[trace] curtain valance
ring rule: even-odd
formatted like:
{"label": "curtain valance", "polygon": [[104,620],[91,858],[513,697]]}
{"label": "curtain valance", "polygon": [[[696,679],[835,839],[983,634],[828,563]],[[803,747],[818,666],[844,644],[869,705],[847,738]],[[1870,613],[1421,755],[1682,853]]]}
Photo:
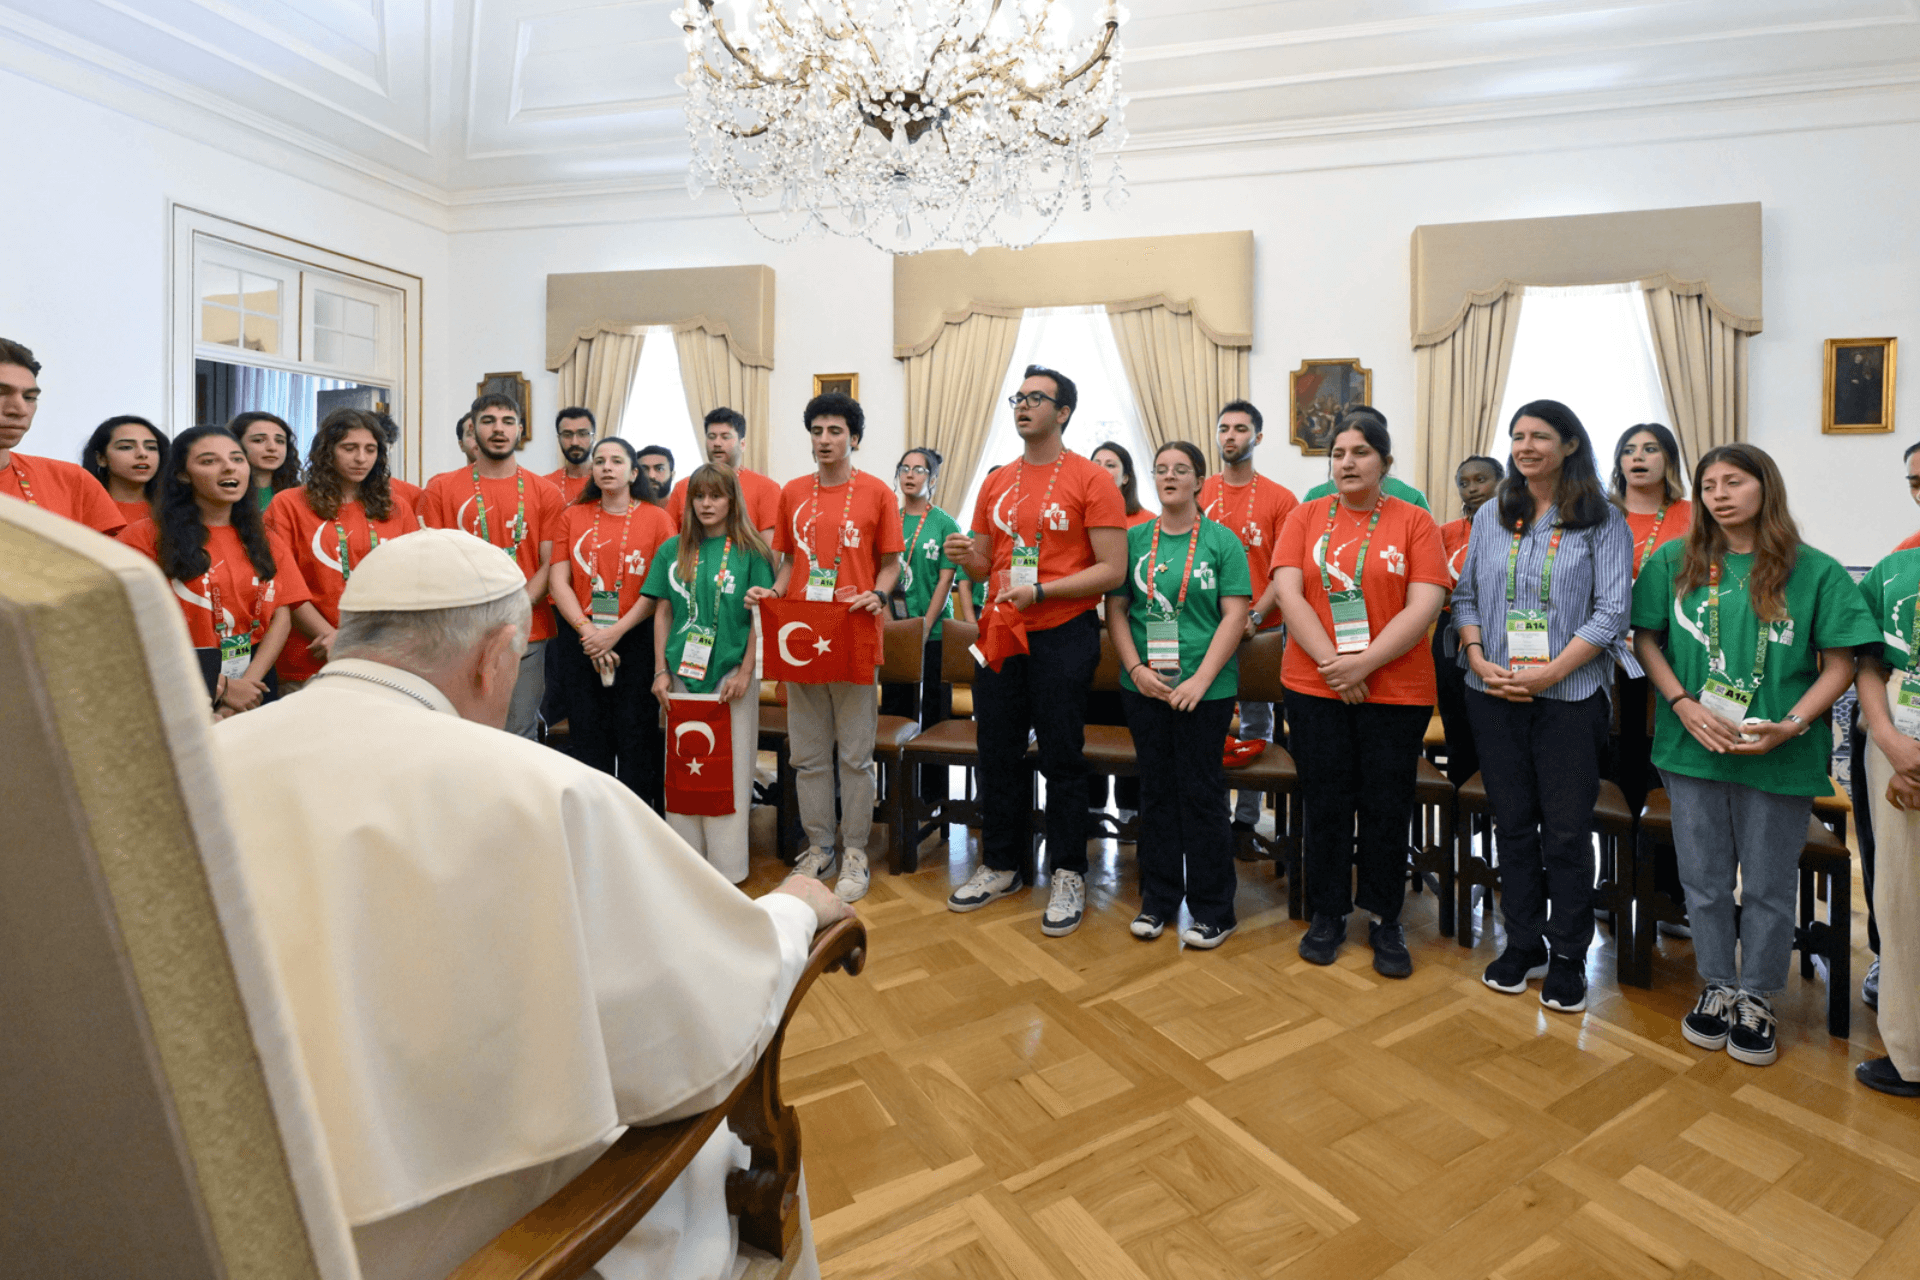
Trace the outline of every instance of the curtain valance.
{"label": "curtain valance", "polygon": [[727,339],[732,356],[744,365],[770,369],[773,365],[775,274],[769,265],[551,274],[547,278],[546,368],[557,371],[572,354],[577,343],[605,331],[657,325],[704,329],[709,334]]}

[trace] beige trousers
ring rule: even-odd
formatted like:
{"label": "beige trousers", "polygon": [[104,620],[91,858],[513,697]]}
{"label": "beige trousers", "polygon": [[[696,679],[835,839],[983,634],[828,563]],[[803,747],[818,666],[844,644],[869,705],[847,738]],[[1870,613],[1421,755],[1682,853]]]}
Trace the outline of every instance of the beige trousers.
{"label": "beige trousers", "polygon": [[838,844],[842,850],[869,848],[877,782],[873,759],[878,713],[877,693],[873,683],[798,684],[786,683],[789,705],[789,745],[801,821],[811,846],[825,850],[836,847],[835,770],[837,763],[840,809]]}
{"label": "beige trousers", "polygon": [[[730,705],[733,754],[734,813],[719,818],[666,813],[667,824],[731,882],[739,885],[747,876],[749,867],[749,828],[759,720],[758,685],[751,682],[747,693]],[[674,693],[686,694],[685,683],[676,676],[673,682]]]}
{"label": "beige trousers", "polygon": [[1867,772],[1876,849],[1876,870],[1873,896],[1881,940],[1878,1024],[1882,1040],[1895,1068],[1905,1080],[1920,1080],[1920,813],[1896,810],[1884,794],[1893,771],[1885,754],[1870,741],[1867,754]]}

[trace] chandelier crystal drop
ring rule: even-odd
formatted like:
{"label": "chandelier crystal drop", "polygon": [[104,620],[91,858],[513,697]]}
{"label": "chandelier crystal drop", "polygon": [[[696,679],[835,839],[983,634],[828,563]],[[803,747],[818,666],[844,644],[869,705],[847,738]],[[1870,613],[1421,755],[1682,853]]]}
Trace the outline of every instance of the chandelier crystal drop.
{"label": "chandelier crystal drop", "polygon": [[1128,196],[1117,155],[1125,140],[1118,70],[1126,11],[1111,0],[1100,2],[1091,34],[1074,41],[1064,0],[724,0],[687,0],[670,17],[684,31],[689,69],[678,81],[687,92],[690,197],[712,187],[726,191],[762,236],[787,244],[820,227],[902,255],[940,247],[1029,246],[1045,235],[1071,201],[1092,208],[1096,148],[1113,153],[1104,201],[1116,211]]}

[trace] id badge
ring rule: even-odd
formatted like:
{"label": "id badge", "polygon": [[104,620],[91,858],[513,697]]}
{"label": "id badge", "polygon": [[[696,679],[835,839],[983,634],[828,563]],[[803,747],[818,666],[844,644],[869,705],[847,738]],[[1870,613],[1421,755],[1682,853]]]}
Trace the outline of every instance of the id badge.
{"label": "id badge", "polygon": [[245,676],[251,661],[253,649],[250,637],[246,635],[228,635],[220,638],[219,644],[220,660],[220,673],[229,679],[241,678]]}
{"label": "id badge", "polygon": [[1908,673],[1899,673],[1887,685],[1889,709],[1896,730],[1909,738],[1920,739],[1920,685]]}
{"label": "id badge", "polygon": [[1010,581],[1011,587],[1036,586],[1039,581],[1039,546],[1028,547],[1016,544],[1012,550]]}
{"label": "id badge", "polygon": [[707,673],[715,640],[715,629],[710,627],[690,626],[688,631],[677,673],[683,679],[695,681],[704,679]]}
{"label": "id badge", "polygon": [[1739,689],[1717,678],[1709,678],[1705,683],[1697,699],[1708,710],[1736,727],[1742,727],[1748,715],[1754,695],[1750,692]]}
{"label": "id badge", "polygon": [[832,568],[815,567],[809,571],[805,598],[812,602],[829,602],[835,599],[836,573]]}
{"label": "id badge", "polygon": [[1509,664],[1544,664],[1550,660],[1547,617],[1543,610],[1515,610],[1508,613],[1506,626]]}
{"label": "id badge", "polygon": [[1330,600],[1336,650],[1339,655],[1364,652],[1370,642],[1370,628],[1365,600],[1358,589],[1331,593]]}
{"label": "id badge", "polygon": [[611,626],[618,622],[619,615],[619,600],[618,593],[596,589],[591,592],[591,621],[597,626]]}
{"label": "id badge", "polygon": [[1162,677],[1178,677],[1181,671],[1180,642],[1177,622],[1173,620],[1147,620],[1146,625],[1147,651],[1146,664]]}

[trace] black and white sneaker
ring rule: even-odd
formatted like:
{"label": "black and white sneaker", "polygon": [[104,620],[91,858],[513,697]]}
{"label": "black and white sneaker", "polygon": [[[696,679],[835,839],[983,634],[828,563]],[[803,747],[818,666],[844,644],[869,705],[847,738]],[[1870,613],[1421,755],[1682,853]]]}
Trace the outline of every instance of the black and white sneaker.
{"label": "black and white sneaker", "polygon": [[1000,898],[1018,891],[1023,885],[1018,871],[996,871],[983,864],[967,881],[950,895],[947,905],[951,911],[964,913],[979,909]]}
{"label": "black and white sneaker", "polygon": [[1525,992],[1531,980],[1545,976],[1549,970],[1549,952],[1545,946],[1525,947],[1516,945],[1510,941],[1505,950],[1483,973],[1483,982],[1492,989],[1507,994],[1519,994]]}
{"label": "black and white sneaker", "polygon": [[1237,925],[1227,925],[1223,926],[1209,923],[1194,923],[1180,933],[1181,942],[1188,947],[1198,949],[1213,949],[1220,945],[1236,930]]}
{"label": "black and white sneaker", "polygon": [[1588,998],[1583,958],[1555,956],[1550,959],[1548,971],[1542,983],[1540,999],[1543,1006],[1561,1012],[1573,1013],[1584,1010]]}
{"label": "black and white sneaker", "polygon": [[1726,1047],[1729,1056],[1749,1065],[1764,1066],[1774,1063],[1778,1056],[1776,1021],[1768,998],[1741,991],[1737,996]]}
{"label": "black and white sneaker", "polygon": [[1042,933],[1049,937],[1060,937],[1071,933],[1079,927],[1084,915],[1084,878],[1080,873],[1064,870],[1052,871],[1049,901],[1042,920]]}
{"label": "black and white sneaker", "polygon": [[1866,1006],[1877,1011],[1880,984],[1881,962],[1876,955],[1863,979],[1861,989],[1861,999]]}
{"label": "black and white sneaker", "polygon": [[816,847],[809,847],[796,861],[793,869],[795,873],[823,881],[834,874],[838,860],[836,851],[831,848],[823,849]]}
{"label": "black and white sneaker", "polygon": [[1157,939],[1164,932],[1165,922],[1162,918],[1142,911],[1130,924],[1130,932],[1136,939],[1147,940]]}
{"label": "black and white sneaker", "polygon": [[1735,989],[1724,984],[1714,983],[1704,989],[1691,1012],[1684,1016],[1681,1029],[1686,1040],[1696,1046],[1709,1051],[1720,1050],[1726,1046],[1738,993]]}

